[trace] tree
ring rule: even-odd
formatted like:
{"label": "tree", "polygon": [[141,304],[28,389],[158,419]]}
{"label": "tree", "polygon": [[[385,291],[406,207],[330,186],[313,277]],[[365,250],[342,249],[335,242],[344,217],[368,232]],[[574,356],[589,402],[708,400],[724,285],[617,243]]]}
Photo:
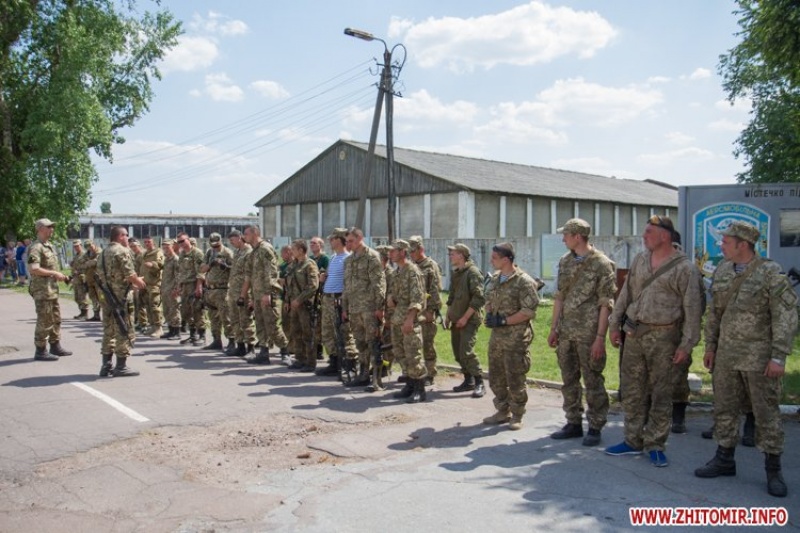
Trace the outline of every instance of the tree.
{"label": "tree", "polygon": [[90,150],[112,161],[112,145],[125,142],[120,130],[135,123],[148,109],[153,96],[151,79],[160,79],[157,63],[169,49],[175,46],[182,27],[167,10],[138,13],[135,0],[1,0],[0,6],[0,183],[3,193],[0,197],[0,234],[10,231],[18,235],[32,233],[34,220],[41,217],[53,219],[62,230],[89,206],[91,184],[97,180],[97,173],[90,159]]}
{"label": "tree", "polygon": [[110,214],[111,212],[111,206],[110,202],[106,201],[100,204],[100,209],[101,213],[106,214]]}
{"label": "tree", "polygon": [[719,72],[723,78],[723,86],[731,103],[743,98],[752,100],[751,120],[737,140],[734,155],[745,160],[747,169],[737,176],[738,181],[747,183],[800,182],[800,6],[793,0],[738,0],[739,7],[735,13],[740,16],[742,42],[720,58]]}

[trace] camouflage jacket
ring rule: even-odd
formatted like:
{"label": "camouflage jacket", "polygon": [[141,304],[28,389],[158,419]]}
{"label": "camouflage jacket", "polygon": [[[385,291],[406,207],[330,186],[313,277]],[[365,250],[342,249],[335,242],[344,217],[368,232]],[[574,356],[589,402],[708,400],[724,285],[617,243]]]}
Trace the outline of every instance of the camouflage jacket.
{"label": "camouflage jacket", "polygon": [[83,271],[87,284],[91,287],[95,287],[94,273],[96,272],[98,256],[98,253],[88,249],[85,253],[86,257],[82,266]]}
{"label": "camouflage jacket", "polygon": [[373,312],[384,309],[386,294],[386,281],[379,253],[364,245],[361,250],[351,253],[345,261],[343,307],[348,313]]}
{"label": "camouflage jacket", "polygon": [[117,297],[121,301],[125,301],[130,295],[130,291],[131,287],[128,280],[129,277],[136,274],[134,263],[134,257],[129,249],[116,242],[111,242],[109,246],[104,249],[99,258],[97,271],[101,280]]}
{"label": "camouflage jacket", "polygon": [[392,297],[395,303],[394,312],[391,319],[394,325],[401,325],[405,320],[407,312],[412,309],[416,309],[419,315],[423,311],[425,303],[426,295],[424,288],[424,280],[421,270],[412,262],[407,262],[405,266],[398,269],[394,277],[393,284],[393,292]]}
{"label": "camouflage jacket", "polygon": [[255,300],[266,294],[279,294],[281,290],[281,286],[278,282],[278,266],[277,257],[274,248],[269,242],[262,240],[251,252],[248,256],[246,272],[246,278],[250,283],[250,289]]}
{"label": "camouflage jacket", "polygon": [[74,256],[69,265],[75,282],[75,283],[87,283],[85,272],[85,265],[88,259],[88,252],[85,251]]}
{"label": "camouflage jacket", "polygon": [[558,337],[568,340],[592,340],[596,337],[600,311],[602,307],[613,309],[614,296],[616,292],[615,265],[604,253],[592,247],[582,260],[577,261],[575,252],[568,252],[559,260],[557,288],[554,298],[563,302],[562,313],[557,325]]}
{"label": "camouflage jacket", "polygon": [[229,277],[229,289],[238,298],[245,280],[246,272],[246,267],[249,255],[253,248],[249,244],[245,244],[234,252]]}
{"label": "camouflage jacket", "polygon": [[475,312],[468,322],[480,325],[482,310],[485,304],[484,287],[484,281],[481,270],[469,259],[462,268],[454,269],[451,274],[451,281],[447,304],[447,317],[452,322],[457,322],[471,307]]}
{"label": "camouflage jacket", "polygon": [[296,262],[293,267],[287,270],[287,276],[285,280],[287,301],[291,302],[297,300],[311,303],[319,287],[319,271],[315,261],[307,257],[304,262],[300,263]]}
{"label": "camouflage jacket", "polygon": [[[394,283],[397,275],[397,269],[391,266],[389,262],[384,268],[384,274],[386,282],[386,299],[387,303],[393,292]],[[389,320],[391,316],[394,312],[394,308],[389,308],[387,304],[385,311],[386,313],[386,320]]]}
{"label": "camouflage jacket", "polygon": [[194,247],[188,252],[181,251],[178,257],[179,264],[178,273],[178,284],[195,283],[197,279],[202,279],[202,275],[200,272],[200,267],[203,263],[203,254],[198,248]]}
{"label": "camouflage jacket", "polygon": [[[27,262],[29,273],[36,267],[48,270],[60,271],[60,265],[58,256],[55,248],[52,242],[42,242],[36,239],[28,248],[28,257]],[[52,300],[58,298],[59,290],[58,283],[56,279],[50,277],[36,276],[31,273],[31,278],[29,288],[29,292],[34,300]]]}
{"label": "camouflage jacket", "polygon": [[164,260],[164,264],[162,272],[162,293],[169,293],[179,285],[178,281],[180,261],[177,255],[173,255],[172,257],[165,256]]}
{"label": "camouflage jacket", "polygon": [[745,273],[735,274],[733,262],[724,261],[719,264],[714,274],[711,289],[712,298],[705,328],[706,351],[716,352],[715,367],[743,371],[763,371],[771,357],[784,361],[791,352],[798,323],[797,296],[787,277],[781,273],[781,265],[771,260],[760,260],[761,262],[743,282],[734,296],[731,291],[735,279]]}
{"label": "camouflage jacket", "polygon": [[531,322],[534,318],[539,302],[539,298],[534,279],[518,267],[514,266],[514,271],[507,279],[501,280],[500,271],[493,274],[486,288],[486,311],[508,317],[518,312],[522,312],[530,316],[529,320],[518,324],[507,326],[501,329],[526,330],[531,328]]}
{"label": "camouflage jacket", "polygon": [[674,252],[682,257],[676,265],[653,281],[642,292],[642,286],[656,273],[651,268],[651,252],[645,251],[635,257],[613,310],[609,320],[611,325],[619,325],[625,313],[631,320],[650,325],[665,325],[674,324],[681,332],[681,338],[678,348],[687,352],[691,351],[700,339],[700,326],[702,310],[702,296],[698,279],[699,271],[682,252]]}
{"label": "camouflage jacket", "polygon": [[[145,250],[142,255],[142,263],[139,270],[140,274],[144,279],[148,287],[156,287],[161,285],[162,279],[162,272],[164,265],[164,254],[160,249],[155,248],[151,251]],[[148,262],[152,262],[154,266],[148,267],[144,265]]]}
{"label": "camouflage jacket", "polygon": [[143,271],[142,273],[143,263],[143,259],[144,255],[143,252],[138,253],[131,251],[134,261],[134,267],[137,274],[143,277]]}
{"label": "camouflage jacket", "polygon": [[209,288],[216,288],[227,287],[230,279],[230,270],[233,263],[234,256],[232,251],[223,245],[217,250],[211,246],[206,252],[204,259],[204,264],[209,265],[209,271],[201,275]]}
{"label": "camouflage jacket", "polygon": [[441,272],[438,264],[431,258],[426,256],[420,261],[416,263],[423,275],[424,285],[426,293],[426,300],[425,311],[437,311],[441,309],[442,305],[440,293],[442,289],[441,282]]}

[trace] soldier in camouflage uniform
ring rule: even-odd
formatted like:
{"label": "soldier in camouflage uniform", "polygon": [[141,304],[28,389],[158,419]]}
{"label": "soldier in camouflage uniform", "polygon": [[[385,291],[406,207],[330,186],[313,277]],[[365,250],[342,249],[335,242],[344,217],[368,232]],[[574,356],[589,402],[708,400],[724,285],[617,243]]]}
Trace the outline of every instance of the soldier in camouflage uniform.
{"label": "soldier in camouflage uniform", "polygon": [[316,236],[309,240],[309,257],[314,260],[320,274],[319,291],[317,299],[318,303],[315,337],[317,343],[316,350],[316,358],[320,360],[324,359],[322,339],[322,331],[321,308],[322,291],[324,284],[324,275],[328,268],[330,260],[329,256],[324,252],[324,241],[320,236]]}
{"label": "soldier in camouflage uniform", "polygon": [[[58,296],[59,292],[58,281],[67,281],[67,276],[60,272],[57,252],[50,240],[53,234],[55,224],[48,219],[44,218],[36,221],[35,225],[37,240],[28,247],[27,264],[31,279],[29,291],[35,303],[37,318],[34,336],[35,350],[34,359],[42,361],[55,361],[60,357],[73,355],[60,346],[61,328],[61,317]],[[49,354],[46,347],[48,340],[50,344]]]}
{"label": "soldier in camouflage uniform", "polygon": [[426,385],[432,385],[437,372],[437,355],[435,345],[435,339],[438,328],[436,320],[440,313],[442,305],[440,293],[442,289],[441,270],[438,264],[431,258],[426,256],[422,236],[411,236],[408,240],[410,246],[409,255],[421,271],[423,275],[426,296],[425,307],[422,314],[425,320],[422,324],[423,346],[423,353],[427,372]]}
{"label": "soldier in camouflage uniform", "polygon": [[485,304],[483,276],[480,270],[470,258],[471,250],[464,244],[459,243],[448,247],[449,258],[453,268],[447,305],[447,315],[444,320],[444,326],[451,332],[451,345],[455,359],[459,363],[465,381],[453,388],[454,393],[472,391],[472,397],[479,398],[485,396],[485,387],[483,383],[481,366],[474,348],[478,329],[482,320],[482,310]]}
{"label": "soldier in camouflage uniform", "polygon": [[181,345],[189,343],[195,346],[202,345],[205,341],[205,324],[202,306],[202,274],[200,270],[204,259],[203,254],[199,249],[192,245],[187,233],[179,233],[177,239],[180,249],[177,285],[173,290],[173,298],[181,298],[180,309],[182,319],[186,320],[190,333],[189,337],[180,341]]}
{"label": "soldier in camouflage uniform", "polygon": [[142,255],[140,274],[145,281],[146,287],[141,293],[148,321],[150,328],[144,333],[152,337],[158,338],[163,334],[162,325],[163,321],[162,310],[162,273],[164,265],[164,253],[156,246],[150,235],[144,237],[143,241],[145,248]]}
{"label": "soldier in camouflage uniform", "polygon": [[359,376],[349,385],[362,386],[370,384],[370,345],[376,336],[380,336],[382,331],[386,289],[385,277],[378,253],[364,244],[364,236],[362,230],[354,227],[347,231],[347,244],[352,253],[345,262],[345,275],[343,300],[344,318],[349,321],[358,352],[358,358],[360,367]]}
{"label": "soldier in camouflage uniform", "polygon": [[425,307],[425,298],[424,279],[422,273],[409,256],[410,245],[407,241],[399,239],[392,243],[391,260],[399,267],[393,281],[393,292],[387,304],[393,310],[392,321],[392,344],[396,357],[402,361],[408,375],[408,379],[403,388],[394,394],[394,398],[406,398],[407,403],[416,403],[426,400],[425,379],[427,371],[422,354],[422,330],[419,318]]}
{"label": "soldier in camouflage uniform", "polygon": [[674,226],[669,218],[656,215],[649,219],[643,235],[645,251],[635,257],[610,318],[612,343],[619,347],[621,339],[620,328],[625,327],[626,338],[621,359],[621,389],[624,393],[622,402],[625,413],[625,441],[604,450],[610,455],[626,455],[641,454],[643,449],[648,451],[652,466],[665,467],[669,465],[664,450],[670,430],[672,407],[672,374],[678,366],[684,363],[700,338],[700,324],[702,305],[697,270],[685,254],[673,248]]}
{"label": "soldier in camouflage uniform", "polygon": [[245,240],[253,249],[249,256],[245,276],[245,281],[239,298],[246,301],[250,292],[253,301],[256,324],[261,323],[262,330],[259,334],[260,351],[258,355],[247,360],[252,364],[270,364],[269,351],[269,346],[273,344],[279,347],[282,356],[288,355],[288,341],[279,324],[279,316],[280,301],[278,296],[282,288],[278,282],[278,272],[277,257],[273,246],[261,238],[260,229],[256,226],[248,226],[244,232]]}
{"label": "soldier in camouflage uniform", "polygon": [[[135,324],[135,331],[145,334],[148,328],[149,324],[147,312],[147,290],[134,290]],[[129,249],[133,255],[134,265],[137,275],[143,277],[143,251],[137,238],[129,237]]]}
{"label": "soldier in camouflage uniform", "polygon": [[[280,327],[289,342],[288,351],[293,351],[294,343],[290,337],[292,330],[290,309],[287,300],[287,287],[286,283],[287,279],[292,273],[292,271],[296,265],[292,252],[292,247],[289,245],[285,245],[280,248],[280,256],[282,261],[278,268],[278,282],[281,288],[281,300],[284,304],[280,306]],[[281,356],[282,363],[289,365],[290,363],[288,354]]]}
{"label": "soldier in camouflage uniform", "polygon": [[94,276],[96,271],[99,249],[93,240],[88,239],[83,242],[86,250],[86,259],[82,265],[83,271],[86,281],[88,296],[91,302],[93,313],[92,317],[87,321],[101,322],[100,311],[101,304],[98,289]]}
{"label": "soldier in camouflage uniform", "polygon": [[229,285],[230,270],[233,263],[233,254],[231,250],[223,245],[221,234],[214,232],[209,237],[210,248],[205,253],[204,262],[201,266],[200,270],[205,286],[205,301],[211,326],[212,342],[202,349],[207,350],[222,350],[222,335],[223,329],[228,338],[228,351],[235,345],[227,303],[227,293]]}
{"label": "soldier in camouflage uniform", "polygon": [[563,242],[569,251],[559,260],[557,290],[555,294],[552,324],[548,340],[549,347],[556,348],[563,385],[561,389],[567,424],[560,430],[550,435],[554,439],[583,438],[582,418],[583,414],[581,376],[586,389],[588,432],[583,441],[584,446],[596,446],[601,441],[601,430],[606,425],[609,406],[608,395],[605,388],[603,372],[606,361],[605,340],[616,288],[614,263],[588,242],[592,227],[584,220],[575,217],[556,230],[563,235]]}
{"label": "soldier in camouflage uniform", "polygon": [[514,264],[515,253],[512,243],[499,243],[492,248],[491,263],[495,271],[486,288],[486,315],[484,323],[491,331],[489,346],[489,383],[494,395],[495,414],[482,420],[486,424],[500,424],[508,422],[511,430],[521,430],[528,398],[526,378],[531,362],[529,348],[533,338],[532,321],[539,303],[536,281]]}
{"label": "soldier in camouflage uniform", "polygon": [[73,294],[75,301],[79,308],[79,315],[72,317],[77,320],[88,320],[88,313],[89,301],[85,274],[83,266],[87,259],[87,253],[83,251],[81,240],[73,240],[73,250],[74,254],[70,265],[72,276],[71,284],[73,288]]}
{"label": "soldier in camouflage uniform", "polygon": [[743,221],[735,221],[723,233],[721,248],[725,260],[719,264],[714,274],[711,288],[712,300],[705,330],[706,340],[705,367],[713,371],[715,439],[718,443],[717,455],[708,463],[694,472],[699,477],[732,476],[736,474],[734,452],[738,439],[738,426],[742,397],[747,396],[751,400],[755,421],[756,446],[765,454],[768,494],[778,497],[786,497],[788,490],[781,473],[781,456],[785,443],[780,410],[781,386],[787,356],[791,353],[798,323],[797,295],[777,262],[757,256],[755,249],[760,233],[756,227]]}
{"label": "soldier in camouflage uniform", "polygon": [[240,298],[245,280],[246,267],[249,255],[252,250],[251,246],[245,242],[240,231],[234,229],[229,235],[229,241],[235,250],[229,278],[228,300],[227,304],[235,343],[235,347],[226,351],[226,355],[245,357],[253,350],[255,339],[252,302]]}
{"label": "soldier in camouflage uniform", "polygon": [[175,252],[175,241],[171,239],[167,239],[162,242],[162,251],[164,255],[164,264],[162,272],[162,279],[161,286],[163,297],[162,301],[163,307],[163,313],[169,330],[159,338],[164,339],[180,339],[181,316],[180,315],[180,305],[176,296],[176,288],[179,292],[180,286],[178,281],[179,277],[179,261],[178,256]]}
{"label": "soldier in camouflage uniform", "polygon": [[294,264],[285,278],[286,285],[285,289],[287,298],[285,304],[289,308],[291,329],[289,339],[293,344],[294,362],[289,368],[305,372],[314,372],[316,368],[316,340],[311,347],[312,335],[311,310],[319,285],[319,273],[315,261],[307,256],[308,249],[306,241],[300,239],[294,241],[291,246]]}
{"label": "soldier in camouflage uniform", "polygon": [[[391,345],[391,321],[394,310],[388,306],[389,298],[392,292],[393,283],[397,273],[397,269],[390,261],[392,246],[388,245],[382,245],[375,248],[380,255],[386,281],[386,297],[387,305],[385,306],[384,321],[384,326],[382,330],[381,339],[384,346]],[[392,349],[388,349],[383,352],[383,357],[390,369],[395,360],[394,354]],[[407,375],[403,367],[402,376],[406,378],[402,382],[407,381]]]}
{"label": "soldier in camouflage uniform", "polygon": [[[101,348],[102,363],[99,375],[103,377],[109,376],[118,377],[136,376],[140,374],[126,365],[132,349],[132,337],[133,323],[132,316],[133,306],[131,286],[142,291],[147,287],[144,279],[138,276],[134,268],[133,257],[128,247],[127,229],[115,225],[110,232],[110,245],[102,252],[98,261],[98,274],[106,289],[113,293],[122,308],[118,310],[130,333],[124,334],[114,317],[112,302],[107,297],[103,301],[103,336]],[[112,356],[116,354],[116,365],[112,368]]]}

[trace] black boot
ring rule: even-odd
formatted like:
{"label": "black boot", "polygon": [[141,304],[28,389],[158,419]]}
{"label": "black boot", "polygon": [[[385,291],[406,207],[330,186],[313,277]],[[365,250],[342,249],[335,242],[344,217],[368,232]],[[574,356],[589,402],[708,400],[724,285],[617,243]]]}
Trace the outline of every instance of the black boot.
{"label": "black boot", "polygon": [[217,336],[214,336],[213,339],[212,343],[202,348],[204,350],[222,350],[223,346],[222,347],[221,337]]}
{"label": "black boot", "polygon": [[[197,339],[192,342],[193,346],[201,346],[206,343],[205,330],[204,328],[199,328],[198,331],[198,335]],[[221,342],[220,344],[220,349],[221,347]]]}
{"label": "black boot", "polygon": [[567,423],[567,424],[563,426],[561,430],[555,432],[550,435],[550,438],[557,440],[560,440],[583,437],[583,432],[582,425],[580,424]]}
{"label": "black boot", "polygon": [[236,348],[232,355],[243,358],[247,356],[248,352],[248,350],[244,342],[240,342],[242,343],[237,343]]}
{"label": "black boot", "polygon": [[181,345],[185,345],[190,343],[194,345],[197,341],[196,329],[192,327],[189,331],[189,337],[186,338],[181,340],[180,343]]}
{"label": "black boot", "polygon": [[269,365],[271,362],[268,347],[262,346],[258,355],[246,359],[247,362],[251,364]]}
{"label": "black boot", "polygon": [[695,470],[695,476],[703,478],[714,478],[720,476],[736,476],[736,466],[734,458],[735,448],[727,448],[718,446],[715,456],[705,466]]}
{"label": "black boot", "polygon": [[414,390],[414,386],[413,384],[415,380],[408,379],[401,390],[398,391],[393,394],[393,397],[398,399],[409,398],[412,394]]}
{"label": "black boot", "polygon": [[112,364],[112,360],[113,354],[102,354],[102,363],[101,368],[99,374],[100,377],[107,377],[111,375],[113,369]]}
{"label": "black boot", "polygon": [[168,326],[168,332],[159,338],[164,339],[170,340],[175,339],[180,340],[180,327],[176,326]]}
{"label": "black boot", "polygon": [[287,364],[289,363],[290,357],[288,347],[283,347],[285,348],[280,348],[280,352],[281,362]]}
{"label": "black boot", "polygon": [[713,437],[714,429],[714,425],[712,425],[709,429],[704,431],[700,434],[703,439],[712,439]]}
{"label": "black boot", "polygon": [[685,414],[688,403],[684,402],[676,402],[672,404],[672,418],[671,433],[682,434],[687,432],[685,421]]}
{"label": "black boot", "polygon": [[317,345],[316,355],[316,359],[319,360],[324,360],[323,348],[324,347],[320,344]]}
{"label": "black boot", "polygon": [[743,428],[743,433],[741,439],[741,445],[748,447],[755,447],[755,418],[753,412],[747,413]]}
{"label": "black boot", "polygon": [[417,379],[413,380],[413,387],[412,394],[407,398],[406,403],[418,403],[426,401],[425,378],[421,379]]}
{"label": "black boot", "polygon": [[186,321],[182,321],[181,323],[180,330],[181,333],[186,333],[187,331],[187,325]]}
{"label": "black boot", "polygon": [[473,398],[482,398],[485,394],[485,387],[483,381],[482,376],[478,375],[474,377],[475,384],[473,392],[471,396]]}
{"label": "black boot", "polygon": [[46,347],[36,347],[34,359],[38,361],[57,361],[60,357],[48,353]]}
{"label": "black boot", "polygon": [[364,364],[360,366],[360,371],[357,377],[351,382],[349,386],[365,386],[370,384],[371,380],[371,375],[368,364]]}
{"label": "black boot", "polygon": [[235,355],[235,354],[237,350],[237,343],[236,343],[234,338],[230,337],[229,339],[228,337],[228,344],[225,350],[225,355],[231,356]]}
{"label": "black boot", "polygon": [[787,486],[781,474],[781,467],[780,454],[765,454],[765,467],[767,475],[767,486],[769,494],[776,497],[786,497],[788,493]]}
{"label": "black boot", "polygon": [[76,320],[88,320],[88,310],[86,309],[81,309],[79,315],[72,317]]}
{"label": "black boot", "polygon": [[102,322],[99,311],[95,310],[93,311],[93,316],[87,320],[89,321],[96,322]]}
{"label": "black boot", "polygon": [[467,373],[464,373],[464,377],[463,382],[459,385],[452,388],[453,392],[467,392],[473,390],[475,387],[475,381],[473,376]]}
{"label": "black boot", "polygon": [[398,376],[397,382],[400,383],[407,383],[409,379],[407,375],[405,374],[400,374],[402,375]]}
{"label": "black boot", "polygon": [[117,355],[117,362],[112,372],[114,377],[127,377],[138,376],[139,372],[127,367],[126,363],[127,357],[121,358]]}
{"label": "black boot", "polygon": [[64,350],[60,344],[60,340],[50,344],[50,354],[60,357],[71,356],[72,352]]}
{"label": "black boot", "polygon": [[331,355],[328,366],[317,370],[316,373],[319,376],[337,376],[339,372],[338,369],[338,355]]}

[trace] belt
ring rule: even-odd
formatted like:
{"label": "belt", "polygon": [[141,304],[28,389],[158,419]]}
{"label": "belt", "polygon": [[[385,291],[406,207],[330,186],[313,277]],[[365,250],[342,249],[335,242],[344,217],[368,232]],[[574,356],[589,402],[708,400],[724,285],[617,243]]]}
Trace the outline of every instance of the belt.
{"label": "belt", "polygon": [[228,289],[228,286],[226,285],[214,286],[210,286],[210,285],[206,287],[210,290],[224,289]]}
{"label": "belt", "polygon": [[339,298],[342,296],[342,293],[323,293],[323,295],[326,297]]}

